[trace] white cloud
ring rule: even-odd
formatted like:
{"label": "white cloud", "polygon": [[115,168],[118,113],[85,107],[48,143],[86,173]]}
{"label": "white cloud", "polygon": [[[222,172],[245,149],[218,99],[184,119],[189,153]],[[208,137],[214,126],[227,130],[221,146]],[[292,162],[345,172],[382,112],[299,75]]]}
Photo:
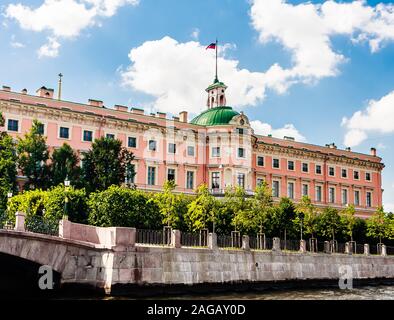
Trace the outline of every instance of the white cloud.
{"label": "white cloud", "polygon": [[37,53],[38,53],[39,58],[48,57],[52,58],[57,57],[59,53],[60,43],[54,38],[49,37],[47,43],[41,47],[39,49]]}
{"label": "white cloud", "polygon": [[[213,82],[215,66],[215,50],[206,50],[206,46],[194,41],[180,43],[168,36],[156,41],[148,41],[130,51],[129,56],[131,64],[127,69],[120,72],[123,84],[154,97],[156,109],[176,113],[186,109],[194,114],[206,109],[206,95],[204,89]],[[242,107],[255,104],[264,97],[266,82],[266,77],[264,73],[254,72],[239,68],[237,60],[226,59],[225,50],[233,46],[222,46],[219,50],[219,79],[228,84],[227,97],[228,104],[238,107]]]}
{"label": "white cloud", "polygon": [[251,121],[251,125],[254,130],[255,133],[260,135],[264,135],[266,136],[270,134],[274,137],[282,139],[286,136],[295,138],[298,141],[302,142],[306,142],[306,138],[297,130],[293,124],[287,124],[283,126],[285,127],[275,129],[269,124],[268,123],[264,123],[258,120],[254,121]]}
{"label": "white cloud", "polygon": [[295,82],[308,82],[317,80],[324,77],[334,76],[338,74],[338,66],[347,59],[341,54],[332,49],[331,37],[337,35],[350,36],[354,43],[368,41],[372,52],[379,50],[385,42],[394,40],[394,8],[392,4],[379,4],[374,7],[370,6],[364,1],[355,1],[348,3],[340,3],[333,1],[327,1],[322,4],[313,4],[309,2],[296,5],[289,4],[286,0],[253,0],[251,10],[252,25],[259,33],[259,40],[263,43],[270,41],[277,41],[292,53],[293,66],[289,69],[284,69],[278,65],[275,66],[278,81],[276,89],[286,90],[288,86]]}
{"label": "white cloud", "polygon": [[197,28],[193,29],[193,30],[191,34],[191,36],[194,40],[198,40],[199,38],[200,30]]}
{"label": "white cloud", "polygon": [[15,35],[12,35],[11,38],[10,46],[17,49],[22,48],[26,47],[25,46],[23,43],[16,41]]}
{"label": "white cloud", "polygon": [[393,91],[379,100],[370,100],[365,110],[360,110],[354,113],[350,119],[344,117],[341,124],[347,129],[347,133],[345,135],[344,144],[350,147],[359,145],[368,138],[369,133],[387,134],[394,133],[394,91]]}
{"label": "white cloud", "polygon": [[10,19],[15,19],[23,29],[39,32],[46,31],[50,32],[52,38],[56,39],[77,37],[83,29],[95,25],[99,25],[99,18],[113,16],[116,12],[118,8],[127,4],[133,5],[137,5],[140,0],[45,0],[38,8],[31,8],[20,3],[8,5],[5,10],[5,16]]}

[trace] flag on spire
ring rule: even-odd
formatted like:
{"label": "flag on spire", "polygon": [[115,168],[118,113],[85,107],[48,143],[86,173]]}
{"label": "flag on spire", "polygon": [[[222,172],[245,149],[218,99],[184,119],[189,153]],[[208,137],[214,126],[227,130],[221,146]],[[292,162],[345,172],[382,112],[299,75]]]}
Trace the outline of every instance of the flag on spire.
{"label": "flag on spire", "polygon": [[212,43],[206,47],[206,51],[208,49],[216,49],[216,43]]}

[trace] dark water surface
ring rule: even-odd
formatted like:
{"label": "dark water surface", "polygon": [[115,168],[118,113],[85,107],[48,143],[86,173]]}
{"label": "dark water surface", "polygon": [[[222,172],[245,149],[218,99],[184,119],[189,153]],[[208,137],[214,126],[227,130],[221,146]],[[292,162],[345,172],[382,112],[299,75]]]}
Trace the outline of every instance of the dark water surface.
{"label": "dark water surface", "polygon": [[[166,297],[154,297],[154,299],[187,300],[271,300],[394,300],[394,286],[379,285],[381,286],[370,286],[360,287],[349,290],[344,290],[332,288],[320,289],[303,289],[281,290],[258,292],[245,292],[221,294],[195,295],[170,296]],[[136,298],[124,297],[106,297],[105,300],[133,300]]]}

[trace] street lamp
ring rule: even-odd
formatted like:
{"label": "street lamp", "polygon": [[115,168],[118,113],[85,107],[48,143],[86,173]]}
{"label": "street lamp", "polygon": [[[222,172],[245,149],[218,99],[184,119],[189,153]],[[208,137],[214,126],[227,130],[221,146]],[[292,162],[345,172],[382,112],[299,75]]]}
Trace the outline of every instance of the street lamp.
{"label": "street lamp", "polygon": [[65,195],[64,212],[64,218],[67,219],[68,219],[68,204],[69,200],[67,195],[67,191],[70,186],[70,182],[68,178],[68,176],[66,176],[66,178],[64,182],[65,188]]}

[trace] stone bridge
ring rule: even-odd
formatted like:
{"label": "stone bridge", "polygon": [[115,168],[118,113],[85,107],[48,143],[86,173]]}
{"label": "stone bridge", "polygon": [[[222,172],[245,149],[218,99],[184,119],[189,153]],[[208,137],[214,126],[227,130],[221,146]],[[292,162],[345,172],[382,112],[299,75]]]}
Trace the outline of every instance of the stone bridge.
{"label": "stone bridge", "polygon": [[48,265],[60,275],[60,286],[85,286],[106,294],[131,293],[150,289],[153,293],[166,292],[172,288],[190,288],[194,287],[207,288],[214,286],[222,287],[295,281],[338,281],[343,267],[350,268],[352,279],[394,279],[394,256],[370,256],[366,250],[364,255],[310,253],[304,252],[282,252],[277,242],[272,251],[257,251],[248,249],[249,240],[245,236],[242,249],[217,249],[215,235],[210,234],[208,248],[185,248],[180,246],[180,231],[174,230],[172,234],[171,246],[145,246],[136,244],[136,230],[132,228],[103,228],[77,224],[64,220],[59,222],[59,237],[26,232],[24,226],[24,214],[17,214],[15,230],[0,230],[0,253],[33,262],[38,265]]}

